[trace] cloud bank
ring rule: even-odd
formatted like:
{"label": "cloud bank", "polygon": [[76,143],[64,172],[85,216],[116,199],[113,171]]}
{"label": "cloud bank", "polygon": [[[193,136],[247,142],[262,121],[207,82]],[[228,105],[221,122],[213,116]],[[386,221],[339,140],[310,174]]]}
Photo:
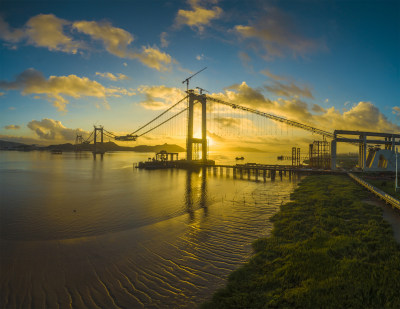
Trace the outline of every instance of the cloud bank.
{"label": "cloud bank", "polygon": [[77,134],[82,135],[87,135],[90,133],[81,129],[71,129],[66,127],[59,121],[51,119],[45,118],[40,121],[36,120],[33,120],[26,125],[30,129],[41,139],[52,141],[58,140],[59,141],[71,141],[75,140]]}
{"label": "cloud bank", "polygon": [[[20,43],[24,41],[29,45],[46,48],[50,51],[58,51],[75,54],[89,50],[88,42],[73,39],[77,32],[88,36],[94,41],[100,42],[108,53],[121,58],[132,59],[136,59],[144,65],[159,71],[164,71],[169,70],[172,64],[175,63],[170,55],[161,51],[156,47],[143,46],[131,48],[131,44],[134,40],[134,36],[127,31],[121,28],[115,27],[108,21],[70,21],[59,18],[52,14],[39,14],[29,19],[23,27],[19,29],[12,29],[4,19],[0,16],[0,39],[12,44]],[[164,34],[163,46],[167,45]]]}
{"label": "cloud bank", "polygon": [[66,111],[66,105],[70,102],[66,97],[80,98],[83,97],[92,97],[99,98],[104,100],[108,97],[112,96],[117,97],[124,95],[130,96],[136,94],[128,89],[114,87],[112,88],[108,88],[97,82],[85,77],[79,77],[75,75],[61,76],[50,76],[47,80],[41,72],[31,68],[26,70],[17,76],[14,81],[0,81],[0,89],[9,90],[20,90],[22,95],[34,94],[39,95],[43,94],[59,111]]}
{"label": "cloud bank", "polygon": [[360,101],[348,110],[341,112],[333,107],[325,109],[315,104],[311,106],[297,97],[287,98],[279,98],[276,100],[270,100],[264,96],[261,89],[250,88],[244,81],[240,84],[236,84],[226,88],[224,92],[212,94],[212,96],[229,102],[249,107],[284,117],[322,129],[332,131],[336,129],[370,131],[373,127],[373,131],[382,132],[400,132],[400,125],[393,123],[371,102]]}

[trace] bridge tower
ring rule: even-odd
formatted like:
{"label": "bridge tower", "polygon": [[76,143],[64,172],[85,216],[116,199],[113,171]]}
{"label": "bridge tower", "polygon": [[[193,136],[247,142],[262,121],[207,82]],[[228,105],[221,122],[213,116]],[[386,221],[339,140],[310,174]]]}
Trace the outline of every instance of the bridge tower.
{"label": "bridge tower", "polygon": [[[194,93],[194,90],[188,90],[189,101],[188,112],[188,121],[187,144],[187,161],[190,162],[193,160],[193,144],[201,144],[201,148],[202,154],[201,160],[203,163],[207,163],[207,139],[206,116],[206,94],[198,94]],[[201,138],[194,138],[193,135],[194,106],[195,101],[201,102],[202,106],[202,118],[201,125],[202,129]]]}
{"label": "bridge tower", "polygon": [[[103,147],[103,133],[104,129],[103,126],[94,126],[94,149],[93,154],[100,153],[100,154],[104,154],[105,151]],[[100,134],[100,141],[101,142],[97,141],[97,137],[98,131]],[[98,144],[100,144],[100,148],[98,148]]]}

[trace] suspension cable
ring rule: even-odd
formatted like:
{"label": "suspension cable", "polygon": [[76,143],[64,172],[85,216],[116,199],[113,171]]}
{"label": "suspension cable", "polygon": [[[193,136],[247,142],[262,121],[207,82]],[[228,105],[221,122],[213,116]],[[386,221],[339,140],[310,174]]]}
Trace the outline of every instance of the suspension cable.
{"label": "suspension cable", "polygon": [[[131,135],[132,135],[136,133],[150,124],[162,116],[176,106],[187,98],[189,96],[185,96],[184,98],[179,101],[163,112],[155,118],[138,129],[130,134]],[[185,111],[187,109],[186,107]],[[139,136],[141,136],[140,134]]]}
{"label": "suspension cable", "polygon": [[238,109],[246,111],[269,118],[273,120],[288,124],[294,127],[300,128],[314,133],[322,135],[327,137],[334,138],[334,134],[330,132],[323,130],[307,125],[291,120],[278,116],[268,113],[263,112],[250,108],[242,106],[237,104],[226,102],[222,100],[207,96],[207,99],[221,104],[229,106],[235,109]]}
{"label": "suspension cable", "polygon": [[140,135],[136,136],[139,137],[140,137],[152,131],[169,121],[181,114],[187,110],[187,108],[184,109],[173,116],[169,118],[163,122],[152,128],[145,132]]}
{"label": "suspension cable", "polygon": [[94,131],[92,131],[88,138],[83,142],[85,142],[89,141],[90,137],[92,136]]}

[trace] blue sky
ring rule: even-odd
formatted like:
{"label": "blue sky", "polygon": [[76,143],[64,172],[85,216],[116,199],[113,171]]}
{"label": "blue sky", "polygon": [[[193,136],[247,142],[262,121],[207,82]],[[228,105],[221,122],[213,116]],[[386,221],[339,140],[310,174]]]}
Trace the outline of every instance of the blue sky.
{"label": "blue sky", "polygon": [[[214,96],[227,101],[248,106],[312,125],[325,130],[346,129],[392,132],[400,132],[400,1],[238,1],[232,0],[146,1],[3,1],[0,10],[0,48],[1,52],[0,89],[0,139],[46,144],[74,140],[76,130],[89,132],[94,124],[103,124],[108,130],[122,134],[131,132],[181,98],[185,88],[181,81],[204,66],[208,69],[193,78],[191,85],[205,88]],[[254,143],[265,144],[265,139],[253,139]]]}

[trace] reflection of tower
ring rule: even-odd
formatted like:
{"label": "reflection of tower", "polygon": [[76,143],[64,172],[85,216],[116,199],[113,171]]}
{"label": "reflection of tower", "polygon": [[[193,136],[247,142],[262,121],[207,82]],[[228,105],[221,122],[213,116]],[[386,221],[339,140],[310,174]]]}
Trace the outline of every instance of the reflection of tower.
{"label": "reflection of tower", "polygon": [[193,221],[195,218],[195,210],[197,204],[195,200],[195,196],[199,196],[198,205],[199,206],[204,209],[205,215],[207,214],[207,177],[205,168],[203,168],[202,172],[201,183],[199,187],[191,181],[193,181],[192,177],[196,175],[195,180],[198,179],[197,173],[189,170],[187,170],[186,179],[185,198],[186,210],[189,215],[190,221]]}
{"label": "reflection of tower", "polygon": [[200,200],[200,208],[201,206],[204,210],[206,216],[207,214],[208,207],[207,202],[207,185],[206,176],[207,178],[206,171],[206,167],[203,167],[202,170],[202,175],[201,179],[202,179],[201,185]]}
{"label": "reflection of tower", "polygon": [[[189,99],[188,120],[187,145],[187,161],[191,162],[193,159],[193,145],[197,149],[200,144],[201,148],[202,155],[201,160],[203,163],[207,163],[207,147],[206,111],[206,98],[205,94],[195,94],[193,90],[188,90]],[[200,139],[193,137],[193,131],[194,109],[194,103],[196,100],[202,104],[202,119],[201,124],[202,130],[202,135]]]}
{"label": "reflection of tower", "polygon": [[186,178],[185,198],[186,209],[189,215],[190,221],[194,220],[193,198],[192,178],[192,171],[188,170],[187,169]]}

